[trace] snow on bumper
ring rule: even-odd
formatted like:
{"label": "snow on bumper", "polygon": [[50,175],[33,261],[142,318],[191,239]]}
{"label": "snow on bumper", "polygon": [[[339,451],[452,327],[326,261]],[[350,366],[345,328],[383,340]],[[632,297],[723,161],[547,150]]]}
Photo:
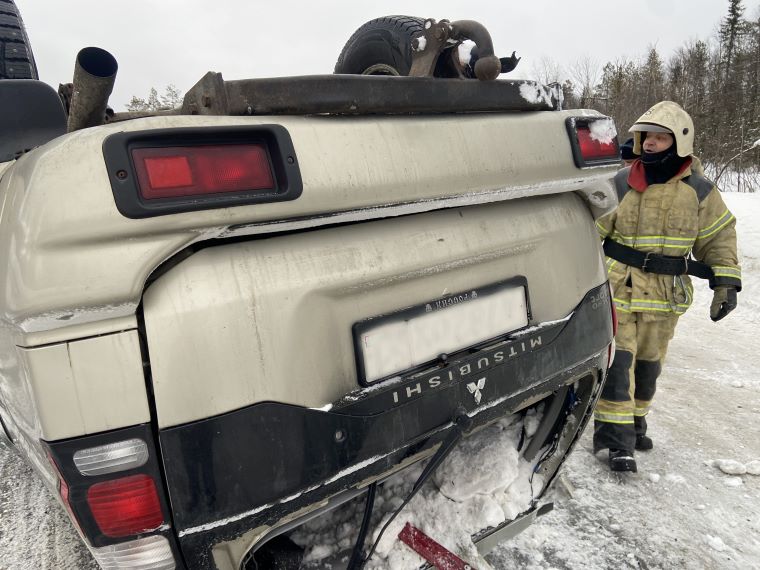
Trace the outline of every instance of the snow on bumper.
{"label": "snow on bumper", "polygon": [[[448,365],[348,395],[326,412],[273,402],[264,402],[213,418],[163,430],[160,435],[174,522],[185,555],[200,562],[202,567],[211,567],[210,549],[215,543],[235,539],[255,527],[276,526],[280,520],[338,494],[385,475],[402,462],[425,457],[447,434],[456,411],[464,409],[478,427],[509,414],[579,378],[591,375],[599,380],[612,334],[609,304],[596,302],[601,291],[607,291],[607,283],[589,292],[567,320],[529,330],[474,353],[452,358]],[[560,453],[566,453],[576,434]]]}

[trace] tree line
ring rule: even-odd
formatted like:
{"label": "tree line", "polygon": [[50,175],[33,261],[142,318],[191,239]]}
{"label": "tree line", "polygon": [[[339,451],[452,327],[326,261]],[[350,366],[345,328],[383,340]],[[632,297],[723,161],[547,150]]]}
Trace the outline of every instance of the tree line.
{"label": "tree line", "polygon": [[[667,59],[652,45],[641,59],[622,57],[601,65],[587,58],[577,63],[569,69],[570,78],[562,81],[566,108],[593,108],[615,119],[621,143],[630,136],[627,131],[632,124],[650,106],[661,100],[675,100],[688,111],[696,124],[695,152],[707,166],[708,174],[715,179],[727,172],[746,176],[743,190],[755,191],[760,167],[760,42],[760,12],[752,19],[746,19],[742,0],[728,0],[728,12],[721,22],[715,38],[688,41]],[[555,70],[550,61],[542,61],[536,70],[547,79]]]}

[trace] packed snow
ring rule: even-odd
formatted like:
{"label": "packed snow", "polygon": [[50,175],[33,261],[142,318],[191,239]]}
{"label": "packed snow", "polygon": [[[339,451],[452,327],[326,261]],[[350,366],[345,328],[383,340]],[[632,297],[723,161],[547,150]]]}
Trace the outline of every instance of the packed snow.
{"label": "packed snow", "polygon": [[529,82],[520,83],[520,94],[523,99],[532,104],[536,104],[545,103],[549,105],[552,105],[551,93],[549,89],[537,83]]}
{"label": "packed snow", "polygon": [[463,66],[469,65],[471,60],[471,53],[476,44],[470,40],[466,40],[457,46],[457,53],[460,64]]}
{"label": "packed snow", "polygon": [[[511,541],[502,544],[485,559],[494,569],[521,568],[535,570],[628,569],[735,569],[760,568],[760,380],[760,346],[757,339],[760,302],[760,194],[723,193],[724,199],[737,217],[743,281],[738,308],[724,320],[714,324],[708,316],[711,293],[704,283],[697,283],[694,306],[682,318],[672,342],[649,419],[655,450],[637,453],[638,474],[613,474],[607,467],[604,454],[592,455],[591,432],[588,428],[562,471],[561,477],[543,499],[555,503],[555,509]],[[443,469],[400,514],[385,535],[371,564],[373,568],[402,568],[420,561],[417,555],[393,538],[406,521],[411,521],[438,541],[447,543],[471,563],[475,555],[462,524],[492,524],[515,515],[529,500],[531,489],[519,485],[530,466],[515,459],[515,423],[506,420],[472,437],[450,457]],[[0,569],[97,568],[62,511],[26,465],[11,451],[0,448]],[[333,520],[332,538],[312,538],[307,554],[315,564],[352,543],[358,530],[347,512],[343,521]],[[412,483],[416,473],[406,473],[390,481],[378,498],[378,520],[398,504]],[[463,459],[469,445],[484,450],[475,455],[491,458],[483,466]],[[460,470],[470,470],[466,477],[478,477],[479,494],[456,478]],[[320,529],[302,527],[299,531],[306,542]]]}
{"label": "packed snow", "polygon": [[[396,538],[407,521],[465,559],[477,560],[478,554],[471,535],[483,529],[497,526],[527,510],[543,488],[542,476],[532,474],[541,454],[530,464],[522,458],[518,450],[520,439],[526,445],[538,426],[541,416],[540,411],[532,408],[524,418],[519,414],[500,421],[463,440],[434,473],[432,483],[424,486],[383,533],[374,555],[366,566],[368,570],[386,568],[414,570],[424,564],[424,560]],[[351,549],[363,512],[364,498],[359,498],[328,515],[304,525],[292,537],[296,543],[306,548],[306,560],[310,567],[319,568],[320,562],[341,559],[341,553]],[[393,477],[379,488],[373,513],[373,526],[367,545],[374,544],[392,513],[399,507],[421,473],[424,465],[418,465]]]}
{"label": "packed snow", "polygon": [[591,139],[599,142],[602,144],[609,144],[614,140],[617,135],[616,127],[614,121],[611,119],[598,119],[600,120],[590,122],[589,125]]}

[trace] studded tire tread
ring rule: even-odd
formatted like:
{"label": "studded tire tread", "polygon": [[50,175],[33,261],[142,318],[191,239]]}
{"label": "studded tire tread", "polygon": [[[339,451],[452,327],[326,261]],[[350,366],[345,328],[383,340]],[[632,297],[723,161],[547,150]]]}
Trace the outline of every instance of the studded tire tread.
{"label": "studded tire tread", "polygon": [[20,14],[13,0],[0,0],[0,79],[38,79],[38,72],[27,34]]}

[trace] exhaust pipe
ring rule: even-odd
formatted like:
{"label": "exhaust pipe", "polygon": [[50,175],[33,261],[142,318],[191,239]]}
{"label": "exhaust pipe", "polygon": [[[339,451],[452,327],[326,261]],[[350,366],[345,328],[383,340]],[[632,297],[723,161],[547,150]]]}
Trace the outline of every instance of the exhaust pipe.
{"label": "exhaust pipe", "polygon": [[459,40],[463,40],[470,39],[476,44],[478,52],[478,58],[474,66],[474,70],[476,77],[480,80],[495,80],[501,72],[501,61],[494,54],[493,42],[490,34],[484,26],[477,21],[469,20],[460,20],[452,23],[451,25],[453,29],[452,38]]}
{"label": "exhaust pipe", "polygon": [[88,47],[83,49],[78,53],[75,66],[73,81],[73,91],[70,104],[67,129],[71,132],[85,128],[104,124],[108,99],[112,91],[118,66],[116,60],[108,51],[95,47]]}

